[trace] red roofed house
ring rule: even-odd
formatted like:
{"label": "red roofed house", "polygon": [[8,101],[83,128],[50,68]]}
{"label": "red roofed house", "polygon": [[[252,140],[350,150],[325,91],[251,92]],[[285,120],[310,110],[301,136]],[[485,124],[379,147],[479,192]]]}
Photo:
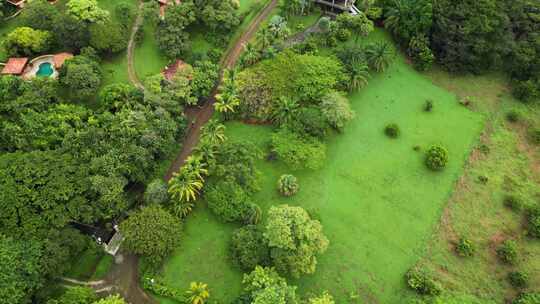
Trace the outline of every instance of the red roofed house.
{"label": "red roofed house", "polygon": [[161,18],[164,18],[165,16],[165,11],[167,6],[173,4],[179,5],[181,4],[181,0],[158,0],[159,5],[160,9],[160,14]]}
{"label": "red roofed house", "polygon": [[170,65],[165,67],[165,68],[162,72],[163,75],[166,80],[171,81],[178,72],[188,67],[190,65],[181,60],[177,60],[177,61]]}
{"label": "red roofed house", "polygon": [[27,58],[9,58],[8,62],[5,65],[1,72],[1,74],[6,75],[21,75],[23,72],[27,64],[29,59]]}

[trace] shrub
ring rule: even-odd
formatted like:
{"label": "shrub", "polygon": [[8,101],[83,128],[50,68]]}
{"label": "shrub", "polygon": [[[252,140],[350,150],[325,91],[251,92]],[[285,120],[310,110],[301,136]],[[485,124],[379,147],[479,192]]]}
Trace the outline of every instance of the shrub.
{"label": "shrub", "polygon": [[347,122],[354,118],[355,114],[351,108],[348,99],[340,93],[335,91],[332,91],[324,96],[322,100],[321,105],[322,112],[326,119],[329,124],[338,131],[342,131],[344,127]]}
{"label": "shrub", "polygon": [[268,266],[270,259],[268,246],[264,238],[261,230],[257,227],[253,225],[248,225],[237,229],[233,232],[230,249],[231,256],[233,263],[245,271],[252,271],[257,265]]}
{"label": "shrub", "polygon": [[512,210],[517,211],[521,210],[522,208],[522,203],[520,199],[517,196],[509,194],[511,195],[505,195],[503,202],[506,207]]}
{"label": "shrub", "polygon": [[432,170],[437,171],[441,170],[447,166],[448,160],[448,152],[446,148],[442,146],[437,145],[433,145],[427,150],[426,154],[425,163],[428,168]]}
{"label": "shrub", "polygon": [[509,273],[507,278],[511,285],[516,288],[523,288],[527,287],[528,283],[528,275],[522,272],[518,271],[514,271]]}
{"label": "shrub", "polygon": [[426,71],[431,68],[435,58],[432,51],[429,46],[429,40],[426,36],[422,35],[420,36],[416,36],[411,39],[409,43],[408,50],[409,55],[412,59],[414,64],[415,69],[422,71]]}
{"label": "shrub", "polygon": [[456,251],[459,256],[464,257],[469,257],[473,255],[475,251],[474,245],[473,245],[472,241],[462,237],[458,242],[456,246]]}
{"label": "shrub", "polygon": [[317,107],[309,107],[300,110],[296,118],[293,117],[292,123],[288,123],[291,129],[296,131],[300,131],[307,134],[321,139],[325,137],[327,133],[328,127],[327,119],[321,110]]}
{"label": "shrub", "polygon": [[517,245],[515,241],[511,240],[507,240],[502,243],[497,250],[497,254],[500,260],[508,264],[515,264],[517,261]]}
{"label": "shrub", "polygon": [[425,101],[424,106],[424,111],[429,112],[431,112],[433,108],[433,101],[429,99]]}
{"label": "shrub", "polygon": [[537,205],[537,206],[530,208],[527,213],[527,226],[528,234],[533,237],[538,238],[540,238],[540,205]]}
{"label": "shrub", "polygon": [[248,195],[239,184],[235,182],[233,178],[228,177],[217,182],[216,184],[211,186],[205,194],[205,197],[208,203],[208,206],[213,213],[225,222],[243,221],[247,216],[251,209],[252,204]]}
{"label": "shrub", "polygon": [[415,290],[418,294],[435,296],[440,294],[442,292],[442,288],[439,283],[435,281],[428,275],[425,272],[415,268],[413,268],[407,272],[406,277],[407,284],[411,289]]}
{"label": "shrub", "polygon": [[522,294],[511,303],[513,304],[540,304],[540,293],[524,293]]}
{"label": "shrub", "polygon": [[161,179],[155,179],[148,185],[144,193],[144,199],[145,203],[151,203],[164,204],[169,201],[168,188],[167,184]]}
{"label": "shrub", "polygon": [[519,112],[518,112],[514,110],[510,110],[506,115],[507,122],[508,121],[514,123],[519,121],[520,120],[520,116]]}
{"label": "shrub", "polygon": [[530,137],[531,142],[537,145],[540,145],[540,128],[535,128],[537,129],[533,129],[528,133],[530,133],[529,137]]}
{"label": "shrub", "polygon": [[336,34],[336,38],[340,41],[343,42],[347,41],[351,38],[352,34],[350,30],[343,28],[342,28],[338,30]]}
{"label": "shrub", "polygon": [[400,132],[399,126],[397,124],[393,123],[389,124],[385,127],[385,133],[388,137],[392,138],[396,138],[399,136]]}
{"label": "shrub", "polygon": [[271,143],[272,147],[272,151],[275,155],[292,169],[294,170],[307,168],[312,169],[317,169],[321,167],[326,157],[326,149],[325,145],[315,138],[307,136],[301,136],[286,129],[281,129],[272,135],[272,139]]}
{"label": "shrub", "polygon": [[284,196],[288,197],[293,195],[297,193],[299,189],[299,185],[296,177],[292,175],[288,174],[285,174],[280,177],[278,181],[278,191]]}

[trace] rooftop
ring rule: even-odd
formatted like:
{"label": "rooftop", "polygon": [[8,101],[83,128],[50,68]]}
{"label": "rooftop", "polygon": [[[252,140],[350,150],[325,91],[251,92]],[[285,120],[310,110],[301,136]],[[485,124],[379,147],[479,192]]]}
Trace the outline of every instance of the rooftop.
{"label": "rooftop", "polygon": [[7,62],[2,71],[1,74],[5,74],[18,75],[22,74],[26,65],[27,64],[29,59],[27,58],[9,58],[8,62]]}

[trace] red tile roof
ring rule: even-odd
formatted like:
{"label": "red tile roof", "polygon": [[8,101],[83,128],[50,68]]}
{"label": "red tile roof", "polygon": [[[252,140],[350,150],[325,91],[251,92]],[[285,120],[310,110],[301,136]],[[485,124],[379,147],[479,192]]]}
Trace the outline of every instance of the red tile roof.
{"label": "red tile roof", "polygon": [[168,66],[167,65],[163,71],[163,73],[164,77],[169,81],[171,81],[179,70],[181,70],[187,66],[187,64],[181,60],[177,60],[176,62]]}
{"label": "red tile roof", "polygon": [[1,73],[2,74],[6,74],[19,75],[23,73],[25,67],[28,62],[28,58],[10,58],[4,67]]}

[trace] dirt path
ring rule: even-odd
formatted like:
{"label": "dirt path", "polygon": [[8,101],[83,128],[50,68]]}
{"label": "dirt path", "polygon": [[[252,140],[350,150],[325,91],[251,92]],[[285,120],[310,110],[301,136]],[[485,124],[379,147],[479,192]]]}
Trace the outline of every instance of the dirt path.
{"label": "dirt path", "polygon": [[[188,120],[190,124],[185,137],[181,151],[169,168],[164,178],[168,182],[172,177],[173,173],[178,172],[182,165],[198,143],[201,131],[201,127],[207,123],[213,115],[214,109],[215,96],[219,85],[216,85],[209,98],[201,108],[194,109],[190,109],[187,113]],[[235,65],[241,54],[245,45],[255,34],[262,21],[265,20],[278,3],[278,0],[272,0],[259,14],[252,22],[241,36],[237,40],[233,47],[227,52],[221,63],[222,69],[219,82],[220,84],[224,68],[231,68]]]}
{"label": "dirt path", "polygon": [[143,21],[143,12],[144,2],[140,1],[137,12],[137,16],[133,26],[128,44],[127,51],[128,76],[131,83],[136,87],[140,89],[144,89],[143,85],[136,73],[134,66],[134,50],[136,42],[136,35]]}

